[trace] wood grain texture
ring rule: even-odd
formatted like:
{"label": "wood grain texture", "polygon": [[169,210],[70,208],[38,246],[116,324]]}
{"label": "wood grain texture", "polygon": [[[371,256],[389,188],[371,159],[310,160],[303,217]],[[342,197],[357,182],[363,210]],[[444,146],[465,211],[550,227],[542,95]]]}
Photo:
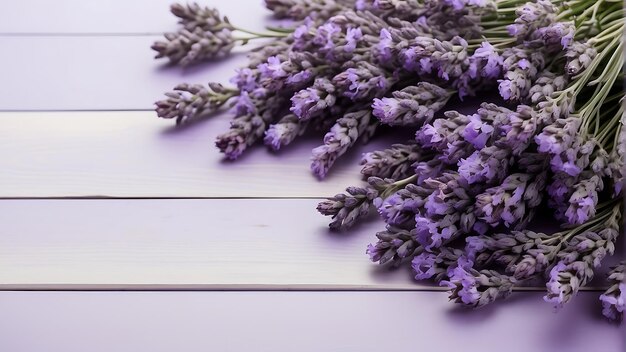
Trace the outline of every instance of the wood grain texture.
{"label": "wood grain texture", "polygon": [[237,162],[227,162],[214,146],[215,137],[228,129],[229,119],[225,114],[188,128],[176,128],[172,121],[158,120],[153,112],[56,112],[52,113],[32,112],[0,112],[0,163],[3,171],[0,175],[0,197],[91,197],[95,196],[116,197],[327,197],[344,190],[346,186],[362,184],[358,162],[362,153],[386,147],[394,141],[406,140],[411,137],[410,131],[403,137],[383,136],[366,145],[359,145],[346,155],[324,181],[318,181],[309,170],[310,150],[322,142],[322,134],[306,137],[278,153],[272,153],[261,145],[254,147]]}
{"label": "wood grain texture", "polygon": [[432,292],[107,292],[0,292],[0,350],[15,352],[110,352],[229,351],[288,352],[351,351],[374,352],[386,351],[543,352],[624,352],[625,327],[608,324],[599,316],[600,304],[595,293],[583,293],[572,303],[556,314],[543,302],[539,293],[516,293],[504,304],[493,305],[477,311],[462,309],[448,302],[445,294]]}
{"label": "wood grain texture", "polygon": [[0,289],[343,289],[417,289],[421,287],[412,280],[409,270],[388,271],[370,263],[365,251],[366,246],[375,239],[374,233],[385,228],[375,216],[350,233],[332,233],[327,228],[328,219],[315,212],[316,200],[221,200],[20,200],[0,201],[0,221],[3,225],[0,240]]}
{"label": "wood grain texture", "polygon": [[[90,0],[59,0],[55,1],[39,0],[22,0],[18,1],[0,1],[0,34],[10,34],[53,35],[90,34],[94,35],[103,34],[135,34],[156,33],[177,30],[176,19],[169,11],[169,6],[176,1],[168,0],[110,0],[106,1]],[[262,29],[270,12],[264,9],[263,1],[245,1],[245,11],[241,11],[243,0],[228,1],[214,0],[204,0],[199,3],[206,6],[218,7],[221,13],[228,16],[234,23],[244,25],[250,29]]]}

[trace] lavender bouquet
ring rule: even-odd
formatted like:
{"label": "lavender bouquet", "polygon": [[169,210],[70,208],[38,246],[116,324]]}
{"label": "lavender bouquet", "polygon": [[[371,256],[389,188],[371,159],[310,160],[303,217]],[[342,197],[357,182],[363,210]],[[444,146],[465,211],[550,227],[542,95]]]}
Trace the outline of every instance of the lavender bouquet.
{"label": "lavender bouquet", "polygon": [[[358,141],[366,141],[377,133],[381,124],[415,132],[415,139],[364,155],[361,162],[367,182],[319,203],[318,212],[332,217],[331,228],[348,228],[375,209],[386,223],[386,230],[375,234],[378,240],[366,249],[372,260],[384,265],[411,265],[417,280],[432,280],[448,288],[453,301],[477,308],[509,295],[515,287],[538,281],[546,282],[546,301],[558,308],[571,300],[592,278],[606,256],[614,253],[622,219],[624,155],[626,151],[626,129],[624,125],[623,49],[624,9],[620,0],[268,0],[264,2],[277,18],[292,20],[292,28],[269,28],[263,34],[237,27],[215,10],[197,5],[172,5],[171,12],[178,17],[181,28],[153,45],[157,55],[184,66],[225,57],[234,47],[262,39],[264,45],[250,51],[248,66],[238,70],[229,87],[218,83],[199,85],[181,84],[155,105],[158,116],[186,123],[228,106],[234,114],[230,129],[218,137],[215,145],[230,159],[236,159],[249,147],[261,141],[274,151],[285,147],[309,129],[326,131],[322,144],[312,151],[311,171],[323,179],[338,159]],[[616,321],[622,319],[626,303],[626,265],[624,261],[609,273],[610,288],[600,296],[605,317]],[[450,100],[489,94],[491,90],[500,96],[482,104],[470,115],[444,110]],[[544,210],[562,226],[553,233],[535,232],[532,226],[537,212]]]}

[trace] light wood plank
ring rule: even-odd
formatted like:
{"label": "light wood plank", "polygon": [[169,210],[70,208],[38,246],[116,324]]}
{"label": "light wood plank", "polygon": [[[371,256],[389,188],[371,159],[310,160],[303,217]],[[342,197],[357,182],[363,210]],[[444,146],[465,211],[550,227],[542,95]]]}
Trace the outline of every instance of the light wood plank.
{"label": "light wood plank", "polygon": [[584,293],[556,315],[537,293],[517,293],[507,302],[475,311],[461,309],[447,302],[446,294],[429,292],[141,292],[0,292],[0,350],[15,352],[55,352],[218,351],[269,351],[276,352],[361,351],[365,352],[394,351],[410,351],[527,352],[531,351],[560,352],[624,352],[624,326],[609,325],[599,317],[600,304],[595,293]]}
{"label": "light wood plank", "polygon": [[327,228],[327,219],[315,212],[316,200],[260,200],[24,200],[0,201],[0,221],[2,228],[0,239],[0,289],[311,289],[416,289],[420,287],[412,280],[410,270],[398,270],[390,273],[369,262],[365,249],[383,225],[375,216],[352,233],[331,233]]}
{"label": "light wood plank", "polygon": [[358,162],[362,152],[383,148],[393,142],[412,137],[409,130],[403,137],[381,137],[366,145],[359,145],[342,160],[324,181],[318,181],[309,170],[310,150],[321,143],[322,135],[306,137],[278,153],[272,153],[261,145],[253,148],[238,161],[228,163],[214,146],[215,137],[228,129],[229,115],[218,116],[190,128],[176,129],[172,121],[159,120],[153,112],[42,112],[12,113],[0,113],[0,164],[2,168],[0,175],[0,197],[74,197],[95,196],[118,197],[324,197],[333,195],[349,185],[362,184]]}
{"label": "light wood plank", "polygon": [[[366,246],[375,240],[375,233],[384,229],[384,224],[375,215],[347,233],[330,232],[327,228],[328,219],[315,212],[316,200],[296,199],[241,199],[171,200],[0,200],[0,289],[64,289],[68,290],[119,289],[145,290],[254,289],[258,290],[279,289],[413,290],[440,289],[429,284],[415,282],[409,268],[390,270],[371,263],[365,253]],[[601,279],[590,286],[605,286]],[[619,260],[613,257],[606,264]]]}
{"label": "light wood plank", "polygon": [[[169,13],[169,7],[173,0],[110,0],[106,1],[90,0],[59,0],[55,1],[39,0],[22,0],[18,1],[0,1],[0,34],[15,33],[38,34],[81,34],[86,33],[97,34],[101,33],[126,34],[160,33],[164,31],[176,30],[176,18]],[[238,0],[234,1],[204,0],[200,4],[207,6],[217,7],[235,23],[243,24],[252,29],[262,29],[269,11],[264,9],[262,0]],[[242,7],[247,10],[241,12]]]}
{"label": "light wood plank", "polygon": [[151,110],[155,101],[163,98],[163,93],[170,90],[179,83],[204,83],[214,81],[227,83],[235,69],[248,63],[246,56],[241,49],[229,59],[183,69],[176,66],[168,66],[167,60],[153,60],[154,53],[149,47],[158,36],[132,37],[105,36],[101,37],[0,37],[0,46],[7,55],[0,55],[0,75],[3,83],[0,87],[0,110]]}

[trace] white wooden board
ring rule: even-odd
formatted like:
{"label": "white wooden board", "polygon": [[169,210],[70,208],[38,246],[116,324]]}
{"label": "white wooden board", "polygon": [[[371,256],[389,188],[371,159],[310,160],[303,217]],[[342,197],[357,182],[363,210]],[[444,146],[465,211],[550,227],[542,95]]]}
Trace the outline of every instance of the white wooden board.
{"label": "white wooden board", "polygon": [[[328,219],[315,211],[317,200],[292,199],[213,199],[206,200],[0,200],[0,223],[2,227],[0,238],[0,289],[131,289],[135,290],[156,289],[196,290],[201,289],[286,289],[409,290],[439,289],[431,284],[413,281],[410,268],[390,270],[371,263],[365,253],[366,245],[376,241],[375,233],[384,230],[384,224],[375,214],[351,231],[343,233],[327,230]],[[591,286],[605,286],[600,280]]]}
{"label": "white wooden board", "polygon": [[315,211],[317,200],[44,200],[0,201],[0,221],[2,228],[0,239],[0,289],[343,289],[417,289],[425,287],[414,282],[408,269],[389,272],[371,263],[365,252],[367,244],[375,240],[374,233],[384,229],[384,224],[374,217],[350,233],[334,233],[327,229],[327,219]]}

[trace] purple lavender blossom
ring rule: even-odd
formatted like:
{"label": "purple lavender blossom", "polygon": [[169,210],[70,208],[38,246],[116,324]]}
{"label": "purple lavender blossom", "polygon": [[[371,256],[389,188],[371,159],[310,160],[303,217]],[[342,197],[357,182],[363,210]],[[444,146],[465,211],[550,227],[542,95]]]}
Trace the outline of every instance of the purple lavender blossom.
{"label": "purple lavender blossom", "polygon": [[327,109],[335,105],[336,101],[335,91],[335,87],[329,79],[321,77],[323,78],[317,78],[312,86],[295,93],[291,99],[292,105],[290,109],[296,116],[303,120],[309,120],[323,113]]}
{"label": "purple lavender blossom", "polygon": [[541,52],[530,51],[526,48],[514,47],[505,50],[503,54],[504,62],[503,61],[504,79],[498,80],[500,96],[505,100],[518,101],[525,99],[528,95],[533,81],[536,77],[538,73],[545,65],[545,59]]}
{"label": "purple lavender blossom", "polygon": [[600,296],[600,298],[603,307],[602,312],[604,316],[613,321],[621,321],[625,311],[626,311],[626,282],[622,282],[617,285],[617,290],[614,290],[610,293],[605,293]]}
{"label": "purple lavender blossom", "polygon": [[359,61],[354,68],[349,68],[335,76],[332,81],[341,92],[343,96],[347,97],[354,101],[371,99],[382,95],[391,86],[394,81],[384,70],[367,62]]}
{"label": "purple lavender blossom", "polygon": [[237,86],[240,90],[248,92],[252,92],[258,87],[257,78],[255,72],[249,68],[241,68],[236,70],[236,76],[232,77],[230,80],[231,83]]}
{"label": "purple lavender blossom", "polygon": [[477,149],[481,149],[485,147],[488,140],[491,136],[494,130],[493,125],[483,122],[478,114],[474,114],[469,116],[469,122],[464,130],[463,129],[462,135],[465,140],[473,145]]}
{"label": "purple lavender blossom", "polygon": [[465,257],[460,257],[457,265],[450,268],[448,272],[449,280],[441,281],[440,285],[449,287],[451,292],[450,299],[468,306],[478,308],[490,303],[500,298],[506,298],[511,292],[517,281],[513,277],[505,276],[494,271],[486,270],[478,271],[472,268],[473,262]]}
{"label": "purple lavender blossom", "polygon": [[602,303],[603,309],[602,311],[604,316],[613,321],[618,322],[622,320],[626,309],[626,263],[624,261],[612,269],[608,276],[608,280],[611,285],[600,297]]}
{"label": "purple lavender blossom", "polygon": [[261,77],[267,79],[271,80],[283,78],[287,76],[287,72],[282,67],[283,62],[281,60],[278,56],[272,56],[267,59],[267,62],[260,65],[258,67]]}
{"label": "purple lavender blossom", "polygon": [[391,34],[387,28],[383,28],[380,32],[379,42],[376,47],[378,60],[383,63],[389,63],[392,59],[393,42]]}
{"label": "purple lavender blossom", "polygon": [[362,31],[358,28],[348,28],[347,31],[346,37],[347,43],[344,49],[347,52],[353,52],[356,48],[358,43],[363,37]]}
{"label": "purple lavender blossom", "polygon": [[437,269],[435,263],[437,259],[437,255],[428,252],[424,252],[414,258],[412,262],[412,267],[416,274],[415,279],[418,280],[425,280],[431,278],[437,274]]}
{"label": "purple lavender blossom", "polygon": [[331,129],[325,136],[323,145],[313,149],[311,169],[315,175],[320,178],[324,178],[336,160],[348,150],[367,130],[370,124],[371,118],[371,112],[368,108],[367,110],[361,110],[345,114],[342,118],[338,119]]}
{"label": "purple lavender blossom", "polygon": [[411,258],[422,250],[415,241],[413,231],[409,231],[388,226],[386,231],[380,232],[376,234],[378,241],[377,243],[368,245],[366,252],[370,257],[373,262],[377,262],[382,265],[387,263],[391,263],[395,266],[400,265],[403,261],[411,259]]}
{"label": "purple lavender blossom", "polygon": [[598,201],[598,192],[603,189],[603,183],[601,177],[594,175],[589,178],[582,180],[574,186],[574,191],[569,200],[569,206],[565,214],[569,224],[583,224],[595,216],[596,212],[596,208]]}
{"label": "purple lavender blossom", "polygon": [[264,143],[272,149],[276,151],[289,144],[297,137],[303,134],[306,130],[308,126],[308,122],[300,121],[294,114],[289,114],[281,118],[276,124],[272,124],[265,133]]}
{"label": "purple lavender blossom", "polygon": [[458,166],[459,173],[466,182],[470,184],[479,183],[492,184],[504,179],[509,165],[510,151],[493,146],[489,146],[473,153],[468,157],[459,161]]}
{"label": "purple lavender blossom", "polygon": [[577,75],[590,66],[592,61],[597,55],[597,51],[590,43],[586,42],[583,43],[579,42],[573,42],[567,49],[565,56],[567,58],[566,71],[568,75],[573,76]]}
{"label": "purple lavender blossom", "polygon": [[235,110],[236,116],[242,116],[248,114],[256,114],[256,106],[252,101],[247,91],[242,91],[238,97],[235,106]]}
{"label": "purple lavender blossom", "polygon": [[425,82],[421,82],[414,86],[410,86],[398,91],[393,92],[391,97],[387,97],[379,99],[374,99],[373,107],[373,113],[382,123],[390,125],[418,126],[428,122],[433,118],[434,114],[444,106],[452,95],[452,92],[430,83]]}
{"label": "purple lavender blossom", "polygon": [[568,266],[563,262],[559,262],[551,269],[550,273],[549,280],[546,285],[548,292],[544,297],[545,301],[554,305],[555,309],[562,308],[564,304],[568,302],[571,298],[571,289],[566,289],[563,285],[562,281],[561,274]]}

